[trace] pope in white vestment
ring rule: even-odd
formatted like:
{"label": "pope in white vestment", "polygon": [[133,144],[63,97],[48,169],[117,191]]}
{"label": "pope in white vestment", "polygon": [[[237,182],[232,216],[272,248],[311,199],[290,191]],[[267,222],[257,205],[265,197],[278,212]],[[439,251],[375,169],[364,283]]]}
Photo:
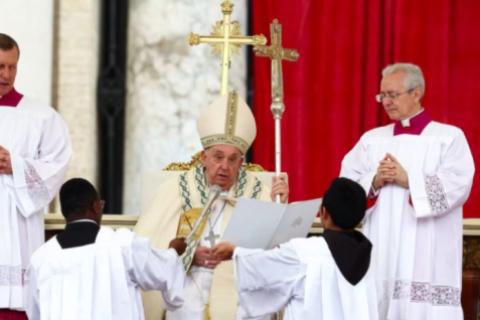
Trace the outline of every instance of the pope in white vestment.
{"label": "pope in white vestment", "polygon": [[172,239],[168,249],[156,249],[151,247],[148,239],[136,236],[131,230],[121,229],[115,231],[107,227],[100,227],[103,203],[95,189],[87,180],[75,178],[65,182],[60,191],[60,201],[63,214],[67,222],[65,229],[43,245],[33,254],[27,273],[26,310],[30,320],[140,320],[145,318],[141,299],[140,288],[147,290],[160,290],[168,309],[172,310],[182,305],[185,276],[184,268],[179,256],[185,249],[186,244],[180,239]]}
{"label": "pope in white vestment", "polygon": [[364,223],[364,233],[373,243],[373,266],[378,288],[380,319],[422,320],[426,319],[447,320],[464,319],[460,301],[462,278],[462,207],[469,195],[474,173],[474,164],[467,141],[462,130],[456,127],[432,121],[419,103],[425,89],[423,75],[417,66],[409,64],[395,64],[384,69],[380,93],[377,97],[394,123],[368,131],[344,158],[340,175],[358,181],[376,203],[368,210]]}
{"label": "pope in white vestment", "polygon": [[[18,49],[15,45],[12,49],[5,50],[0,47],[0,63],[2,67],[0,74],[0,244],[0,309],[23,310],[23,276],[31,255],[44,241],[43,215],[48,205],[55,195],[64,179],[68,163],[72,153],[67,126],[61,117],[53,108],[34,101],[16,91],[13,87],[18,59]],[[6,39],[14,40],[0,33],[0,44],[5,44]]]}
{"label": "pope in white vestment", "polygon": [[280,310],[284,308],[284,320],[345,320],[349,319],[372,320],[378,319],[377,302],[375,282],[372,273],[369,269],[372,245],[368,239],[353,228],[364,218],[366,206],[366,197],[365,192],[360,185],[346,178],[336,178],[325,195],[321,209],[321,217],[325,229],[322,237],[313,237],[305,239],[293,239],[273,250],[247,249],[236,247],[227,243],[219,243],[214,250],[219,255],[231,255],[232,251],[235,268],[236,283],[241,305],[249,319],[256,319]]}
{"label": "pope in white vestment", "polygon": [[[236,197],[246,197],[270,201],[272,194],[280,194],[285,202],[288,196],[288,187],[285,181],[279,179],[272,185],[272,191],[242,167],[244,155],[255,137],[256,131],[255,120],[248,106],[233,92],[229,97],[220,97],[203,111],[197,123],[204,149],[200,163],[176,178],[165,182],[159,187],[156,198],[148,210],[141,215],[134,231],[151,239],[153,244],[160,247],[165,246],[172,237],[188,235],[198,216],[198,212],[206,205],[211,185],[218,185],[223,191],[213,204],[211,213],[199,237],[199,245],[195,252],[193,263],[187,274],[185,290],[185,305],[173,312],[167,312],[166,319],[171,320],[175,319],[196,320],[209,319],[218,320],[235,319],[237,310],[237,299],[233,278],[233,266],[231,261],[221,263],[211,255],[211,246],[220,239],[230,219]],[[152,292],[144,294],[144,300],[147,319],[162,319],[161,297]]]}

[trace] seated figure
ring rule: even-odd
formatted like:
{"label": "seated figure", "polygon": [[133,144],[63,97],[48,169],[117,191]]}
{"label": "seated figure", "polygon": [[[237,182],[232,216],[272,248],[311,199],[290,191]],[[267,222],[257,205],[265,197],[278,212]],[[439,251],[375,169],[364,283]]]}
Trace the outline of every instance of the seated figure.
{"label": "seated figure", "polygon": [[[199,133],[204,150],[201,152],[200,159],[193,167],[159,186],[157,193],[148,209],[140,216],[135,231],[142,235],[150,238],[155,245],[166,246],[169,239],[178,236],[187,236],[191,231],[209,197],[210,189],[216,185],[221,191],[220,196],[214,201],[208,220],[198,232],[199,245],[191,251],[193,255],[193,264],[188,270],[185,290],[186,302],[183,307],[166,314],[167,319],[201,320],[206,319],[218,320],[235,319],[237,308],[237,301],[233,279],[233,270],[231,262],[223,263],[213,255],[211,249],[221,237],[231,217],[236,197],[246,197],[270,201],[278,194],[284,203],[288,198],[288,184],[284,177],[274,178],[271,189],[266,186],[250,172],[244,169],[244,157],[256,134],[255,120],[249,107],[235,92],[227,96],[221,96],[203,110],[197,122]],[[163,315],[161,297],[153,293],[146,293],[144,299],[147,319],[161,319]]]}

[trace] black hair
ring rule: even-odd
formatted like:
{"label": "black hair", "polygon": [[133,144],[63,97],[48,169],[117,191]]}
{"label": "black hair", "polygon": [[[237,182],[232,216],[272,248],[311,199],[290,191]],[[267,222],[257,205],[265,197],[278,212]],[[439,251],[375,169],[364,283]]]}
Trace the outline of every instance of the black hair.
{"label": "black hair", "polygon": [[339,227],[343,229],[352,229],[358,225],[364,217],[367,205],[366,193],[362,186],[356,182],[347,178],[341,177],[333,180],[329,188],[325,193],[323,198],[322,205],[325,207],[334,223]]}
{"label": "black hair", "polygon": [[80,178],[73,178],[63,184],[60,190],[60,204],[62,213],[67,220],[71,219],[73,217],[80,217],[90,210],[91,210],[95,201],[99,200],[99,196],[94,186],[87,180]]}

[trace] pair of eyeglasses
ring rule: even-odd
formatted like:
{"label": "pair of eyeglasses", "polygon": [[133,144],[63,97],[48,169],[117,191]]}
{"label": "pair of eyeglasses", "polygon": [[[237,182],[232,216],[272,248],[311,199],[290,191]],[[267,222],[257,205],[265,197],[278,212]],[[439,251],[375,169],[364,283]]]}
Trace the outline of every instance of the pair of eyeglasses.
{"label": "pair of eyeglasses", "polygon": [[381,103],[382,103],[385,98],[390,98],[388,99],[394,100],[404,94],[408,94],[412,92],[415,89],[410,89],[403,92],[382,92],[376,95],[375,98],[376,102]]}

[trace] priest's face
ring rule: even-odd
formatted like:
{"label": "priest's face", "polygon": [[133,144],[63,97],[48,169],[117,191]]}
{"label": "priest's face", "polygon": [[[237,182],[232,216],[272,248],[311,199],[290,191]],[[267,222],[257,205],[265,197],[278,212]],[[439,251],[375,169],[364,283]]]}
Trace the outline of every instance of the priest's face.
{"label": "priest's face", "polygon": [[401,120],[406,119],[418,113],[421,109],[421,105],[420,101],[422,96],[420,89],[416,88],[407,88],[405,79],[406,75],[403,71],[384,76],[381,82],[380,93],[383,95],[382,104],[387,114],[391,120]]}
{"label": "priest's face", "polygon": [[241,166],[243,162],[243,154],[236,147],[229,145],[215,145],[203,151],[201,156],[201,160],[205,169],[206,178],[209,185],[219,185],[223,192],[229,190],[235,183]]}
{"label": "priest's face", "polygon": [[17,70],[18,54],[18,50],[15,48],[8,50],[4,50],[0,49],[0,97],[10,92],[13,88],[16,76]]}

